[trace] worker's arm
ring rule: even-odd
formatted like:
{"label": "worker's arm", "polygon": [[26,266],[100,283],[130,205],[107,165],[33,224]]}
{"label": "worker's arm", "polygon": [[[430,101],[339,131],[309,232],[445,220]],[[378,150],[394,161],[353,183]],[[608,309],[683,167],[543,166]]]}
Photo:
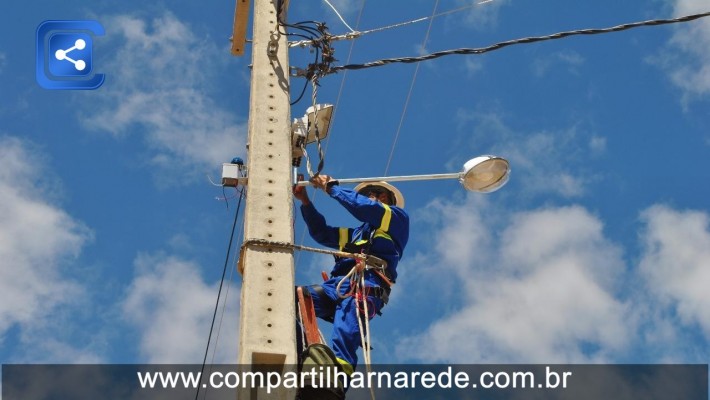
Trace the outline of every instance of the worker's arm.
{"label": "worker's arm", "polygon": [[293,190],[294,197],[302,203],[300,209],[305,222],[309,230],[309,233],[314,240],[322,245],[333,248],[339,249],[343,246],[341,244],[344,235],[349,235],[349,231],[345,228],[338,228],[327,225],[325,217],[319,213],[308,197],[305,186],[295,186]]}
{"label": "worker's arm", "polygon": [[320,175],[311,179],[313,185],[324,190],[328,194],[342,205],[356,218],[386,232],[395,226],[395,231],[408,230],[408,217],[404,210],[375,201],[359,194],[352,190],[340,187],[335,179],[326,175]]}

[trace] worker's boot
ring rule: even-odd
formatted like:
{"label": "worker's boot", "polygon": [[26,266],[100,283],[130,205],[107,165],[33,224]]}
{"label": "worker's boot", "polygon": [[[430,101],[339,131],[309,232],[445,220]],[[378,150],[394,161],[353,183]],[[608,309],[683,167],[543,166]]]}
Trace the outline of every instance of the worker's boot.
{"label": "worker's boot", "polygon": [[[305,385],[299,390],[298,397],[301,400],[344,400],[345,396],[345,382],[347,379],[347,375],[340,367],[336,357],[332,351],[328,346],[321,344],[311,344],[305,351],[302,358],[301,371],[306,377],[304,380]],[[315,374],[310,374],[312,370]]]}

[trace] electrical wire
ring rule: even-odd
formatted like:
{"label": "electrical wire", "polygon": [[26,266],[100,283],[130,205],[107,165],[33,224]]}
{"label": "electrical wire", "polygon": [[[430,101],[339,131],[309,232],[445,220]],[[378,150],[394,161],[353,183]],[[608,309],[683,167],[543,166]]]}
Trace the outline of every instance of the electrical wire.
{"label": "electrical wire", "polygon": [[[299,102],[303,97],[309,83],[313,82],[315,86],[319,77],[323,75],[323,71],[327,71],[335,60],[333,57],[333,51],[330,46],[329,39],[332,35],[328,33],[326,25],[322,23],[314,21],[304,21],[294,24],[282,24],[282,26],[303,31],[307,35],[298,35],[309,39],[304,42],[309,44],[315,54],[313,63],[309,64],[309,68],[301,72],[298,76],[306,77],[303,87],[298,97],[289,104],[292,106]],[[294,35],[292,32],[287,34]],[[283,34],[285,33],[278,30]]]}
{"label": "electrical wire", "polygon": [[338,11],[328,0],[324,0],[331,8],[336,14],[344,25],[352,32],[355,32],[347,23]]}
{"label": "electrical wire", "polygon": [[[363,31],[351,30],[351,32],[345,34],[335,35],[330,38],[331,41],[337,41],[342,40],[355,39],[366,34],[378,32],[408,25],[424,21],[446,15],[462,11],[476,6],[493,2],[494,0],[483,0],[485,1],[475,2],[469,5],[450,10],[429,16],[403,22],[393,24],[386,26]],[[303,41],[289,42],[289,47],[305,46],[312,43],[308,39]]]}
{"label": "electrical wire", "polygon": [[218,291],[217,300],[214,311],[211,324],[205,353],[200,373],[200,382],[198,382],[195,400],[199,399],[199,394],[202,376],[204,372],[212,335],[218,310],[222,289],[226,274],[227,268],[229,264],[229,260],[238,219],[241,203],[244,196],[244,190],[242,189],[239,199],[231,232],[222,275]]}
{"label": "electrical wire", "polygon": [[460,12],[473,7],[480,5],[489,3],[495,0],[484,0],[486,1],[475,2],[472,4],[454,9],[439,13],[435,13],[427,17],[423,17],[408,21],[398,23],[378,28],[376,28],[360,32],[356,32],[360,35],[363,35],[400,27],[424,21],[434,19],[438,17],[455,13]]}
{"label": "electrical wire", "polygon": [[[415,69],[403,109],[397,129],[383,175],[386,176],[388,172],[403,124],[405,119],[406,113],[408,106],[418,74],[419,68],[421,64],[417,63]],[[433,18],[436,13],[439,3],[439,1],[437,0],[434,6],[427,31],[426,32],[422,45],[422,49],[424,50],[429,39],[430,34],[434,19]]]}
{"label": "electrical wire", "polygon": [[[331,117],[329,140],[326,143],[323,152],[324,156],[327,154],[329,145],[333,139],[335,132],[333,128],[336,120],[337,112],[338,114],[340,100],[343,93],[348,71],[345,71],[342,76],[339,89],[336,98],[333,109],[333,113]],[[361,22],[367,0],[362,0],[362,2],[356,22],[355,27],[357,30]],[[346,59],[346,63],[350,63],[355,43],[353,40],[350,44],[349,52]],[[299,243],[303,244],[305,240],[305,236],[308,228],[304,226],[301,233],[301,237]],[[315,203],[319,191],[316,190],[311,201]],[[300,252],[296,254],[295,264],[298,265],[301,253]],[[305,86],[304,91],[305,93]]]}
{"label": "electrical wire", "polygon": [[317,170],[314,174],[311,167],[311,162],[307,152],[305,142],[301,144],[301,149],[306,160],[307,169],[310,179],[320,175],[324,166],[325,156],[322,146],[322,142],[318,125],[317,89],[318,85],[317,78],[315,75],[311,82],[313,87],[312,98],[312,107],[314,115],[313,118],[313,129],[318,152],[319,160]]}
{"label": "electrical wire", "polygon": [[697,19],[710,16],[710,12],[690,15],[669,19],[660,19],[643,21],[624,24],[612,27],[595,29],[586,29],[570,31],[566,31],[544,36],[538,36],[521,38],[497,43],[489,46],[478,48],[463,48],[441,51],[422,56],[414,57],[389,58],[360,64],[352,64],[332,67],[326,74],[330,74],[345,70],[357,70],[382,66],[394,63],[412,63],[424,61],[450,55],[460,55],[481,54],[513,45],[539,42],[543,41],[560,39],[571,36],[580,35],[589,35],[602,34],[621,31],[644,26],[653,26],[677,23],[689,22]]}
{"label": "electrical wire", "polygon": [[214,182],[208,173],[206,176],[209,182],[214,186],[219,187],[223,187],[223,185],[219,183]]}
{"label": "electrical wire", "polygon": [[[305,81],[301,92],[297,99],[290,103],[290,107],[298,103],[303,97],[305,93],[308,86],[309,82],[312,82],[308,79],[305,80],[307,81]],[[320,54],[320,50],[317,46],[315,49],[315,57],[314,64],[317,64]]]}
{"label": "electrical wire", "polygon": [[[338,108],[339,104],[344,88],[347,74],[347,70],[343,75],[338,92],[334,105],[333,112],[331,119],[331,131],[333,131],[332,127],[333,127],[339,107]],[[362,0],[362,4],[357,18],[355,28],[357,29],[361,22],[364,10],[366,4],[366,0]],[[352,57],[355,42],[351,42],[348,54],[346,59],[346,63],[349,63]],[[332,140],[334,133],[330,133],[330,138],[326,144],[324,151],[324,154],[327,153],[328,146]]]}
{"label": "electrical wire", "polygon": [[[231,268],[230,271],[229,280],[229,284],[226,289],[224,300],[222,303],[222,309],[215,339],[215,343],[214,348],[211,359],[210,373],[211,375],[211,367],[214,363],[217,351],[221,330],[222,324],[226,310],[227,306],[227,301],[229,294],[230,289],[233,279],[235,268]],[[237,242],[242,241],[244,232],[243,229],[240,229],[238,237]],[[239,257],[239,254],[235,254],[231,265],[236,265],[237,261]],[[242,189],[241,194],[243,194],[244,189]],[[242,228],[244,222],[242,219]],[[206,397],[206,392],[205,395],[203,398]]]}

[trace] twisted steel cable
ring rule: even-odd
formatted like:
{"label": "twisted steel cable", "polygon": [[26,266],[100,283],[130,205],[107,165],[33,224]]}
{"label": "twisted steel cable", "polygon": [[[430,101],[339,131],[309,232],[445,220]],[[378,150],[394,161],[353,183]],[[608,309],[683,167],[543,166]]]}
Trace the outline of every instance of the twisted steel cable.
{"label": "twisted steel cable", "polygon": [[538,36],[521,38],[497,43],[489,46],[477,48],[461,48],[436,52],[422,56],[414,57],[408,57],[390,58],[359,64],[351,64],[331,67],[327,73],[329,74],[344,70],[357,70],[382,66],[394,63],[412,63],[424,61],[450,55],[460,55],[481,54],[514,45],[538,42],[559,39],[579,35],[589,35],[602,34],[627,30],[644,26],[654,26],[677,23],[687,22],[710,16],[710,11],[705,13],[695,14],[669,19],[658,19],[629,23],[607,28],[597,28],[566,31],[544,36]]}

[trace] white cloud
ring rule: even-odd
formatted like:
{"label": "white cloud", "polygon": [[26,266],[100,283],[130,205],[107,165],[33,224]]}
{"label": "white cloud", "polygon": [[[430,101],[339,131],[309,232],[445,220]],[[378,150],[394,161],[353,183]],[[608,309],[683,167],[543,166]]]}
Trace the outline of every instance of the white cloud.
{"label": "white cloud", "polygon": [[361,7],[362,1],[360,0],[329,0],[334,7],[342,14],[347,13],[351,13],[357,10]]}
{"label": "white cloud", "polygon": [[[692,97],[705,95],[710,93],[710,55],[707,50],[710,46],[710,20],[704,18],[676,26],[673,34],[662,54],[656,57],[655,61],[667,71],[673,83],[679,87],[685,93],[685,101]],[[707,3],[691,0],[674,0],[673,5],[673,12],[674,16],[688,15],[707,11]]]}
{"label": "white cloud", "polygon": [[463,67],[467,77],[470,78],[477,75],[483,68],[483,61],[479,59],[475,59],[471,57],[464,58]]}
{"label": "white cloud", "polygon": [[[211,285],[205,283],[199,273],[200,268],[193,263],[160,254],[139,256],[135,261],[136,275],[128,290],[122,309],[124,318],[140,330],[140,352],[146,363],[201,363],[203,359],[218,290],[219,283]],[[210,348],[209,363],[216,345],[217,349],[215,363],[234,363],[237,359],[237,341],[233,335],[238,331],[238,307],[239,291],[234,288],[226,289],[229,282],[225,282],[222,292],[222,297]],[[221,319],[223,300],[228,293],[228,306]],[[218,327],[221,320],[221,335],[217,341]]]}
{"label": "white cloud", "polygon": [[[467,26],[477,30],[481,30],[497,24],[499,9],[508,2],[505,0],[493,0],[491,1],[480,1],[474,4],[469,10],[464,12],[465,22]],[[465,0],[458,0],[457,3],[460,7],[466,7],[472,5],[471,1]],[[439,10],[439,12],[446,11],[444,10]]]}
{"label": "white cloud", "polygon": [[[620,250],[603,236],[601,221],[579,206],[539,210],[516,214],[499,237],[490,229],[502,222],[488,216],[497,212],[484,201],[471,196],[462,204],[443,202],[432,205],[435,213],[441,213],[441,227],[432,230],[432,237],[436,244],[436,250],[425,265],[432,265],[432,277],[424,276],[429,293],[440,293],[437,299],[444,302],[450,300],[459,305],[447,315],[431,324],[425,332],[403,339],[397,350],[401,357],[428,362],[583,362],[604,360],[625,347],[630,333],[635,328],[629,322],[629,310],[625,303],[617,299],[615,280],[625,272]],[[447,275],[460,289],[452,289],[450,281],[441,284],[446,288],[435,287]],[[427,348],[425,352],[411,350]]]}
{"label": "white cloud", "polygon": [[[354,16],[355,12],[361,8],[362,2],[357,0],[329,0],[332,5],[337,11],[354,30],[355,26],[355,21],[349,21],[346,17]],[[323,7],[327,9],[326,13],[336,13],[323,1]]]}
{"label": "white cloud", "polygon": [[[519,363],[660,362],[703,362],[709,354],[705,345],[710,333],[710,295],[706,287],[710,278],[710,213],[703,211],[675,210],[667,206],[655,205],[642,212],[639,227],[639,248],[630,242],[625,250],[605,237],[602,220],[581,206],[549,207],[507,215],[486,197],[470,195],[463,201],[438,199],[419,212],[414,228],[426,225],[424,240],[432,244],[428,253],[409,255],[408,270],[416,269],[416,278],[403,273],[401,281],[407,294],[407,304],[392,307],[423,308],[431,312],[426,329],[401,333],[393,358],[401,362]],[[625,257],[636,262],[629,266]]]}
{"label": "white cloud", "polygon": [[30,144],[14,137],[0,136],[0,159],[4,161],[0,172],[0,257],[0,344],[10,328],[19,327],[19,338],[30,350],[16,352],[14,356],[22,358],[40,348],[40,360],[55,360],[68,353],[78,357],[71,360],[87,358],[78,356],[78,351],[56,338],[46,339],[46,332],[62,330],[57,325],[62,316],[61,309],[68,305],[75,305],[85,297],[84,288],[71,279],[66,277],[64,267],[77,258],[85,244],[92,239],[92,233],[88,228],[52,203],[38,183],[47,180],[46,175],[51,173],[43,169],[43,163],[38,155],[39,151]]}
{"label": "white cloud", "polygon": [[545,75],[553,68],[559,66],[565,67],[567,72],[577,75],[579,72],[577,68],[585,62],[584,58],[579,53],[572,51],[562,51],[550,54],[544,57],[539,57],[534,60],[532,64],[533,74],[537,77],[541,77]]}
{"label": "white cloud", "polygon": [[579,197],[585,194],[590,183],[598,178],[586,171],[585,162],[591,156],[597,156],[604,152],[604,138],[598,135],[588,133],[578,126],[574,125],[563,129],[532,132],[516,132],[513,128],[509,127],[501,114],[494,112],[473,112],[460,110],[457,116],[461,123],[462,131],[470,142],[475,145],[475,150],[479,152],[486,141],[495,140],[488,152],[503,154],[511,162],[513,173],[522,178],[518,180],[524,187],[526,194],[555,194],[570,198]]}
{"label": "white cloud", "polygon": [[592,153],[597,155],[606,152],[607,145],[607,141],[605,137],[598,136],[594,135],[596,136],[591,137],[589,141],[589,148]]}
{"label": "white cloud", "polygon": [[161,17],[148,21],[125,15],[107,21],[107,29],[113,32],[111,40],[120,40],[111,60],[106,63],[107,84],[97,94],[97,109],[83,119],[92,128],[122,136],[134,132],[143,133],[147,144],[152,150],[151,162],[170,170],[170,176],[177,180],[176,170],[201,175],[205,168],[211,169],[232,158],[235,152],[245,148],[245,124],[237,122],[233,115],[211,97],[209,92],[219,83],[220,59],[228,57],[227,53],[215,47],[211,41],[198,38],[188,26],[167,12]]}
{"label": "white cloud", "polygon": [[0,74],[2,73],[7,62],[7,58],[5,54],[5,53],[0,52]]}
{"label": "white cloud", "polygon": [[664,206],[654,206],[643,212],[643,219],[646,224],[646,229],[643,234],[645,254],[640,263],[640,270],[657,302],[664,306],[674,309],[683,325],[690,326],[696,324],[702,328],[706,338],[710,338],[710,291],[707,286],[710,281],[710,217],[706,212],[694,211],[677,211]]}

